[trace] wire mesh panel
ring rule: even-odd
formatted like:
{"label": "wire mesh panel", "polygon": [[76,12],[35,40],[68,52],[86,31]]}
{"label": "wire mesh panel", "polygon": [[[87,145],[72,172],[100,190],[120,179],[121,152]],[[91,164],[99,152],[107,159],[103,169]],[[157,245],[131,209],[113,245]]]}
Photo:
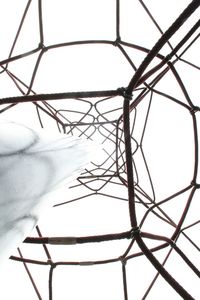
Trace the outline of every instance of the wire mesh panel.
{"label": "wire mesh panel", "polygon": [[200,271],[199,253],[200,249],[199,232],[200,227],[199,208],[199,167],[198,163],[199,95],[200,64],[199,59],[199,1],[185,1],[100,0],[70,0],[66,1],[24,0],[16,4],[11,0],[2,2],[0,65],[0,110],[2,118],[18,121],[33,128],[43,128],[49,131],[79,136],[97,142],[103,149],[70,187],[63,187],[50,196],[54,198],[54,207],[45,212],[36,228],[16,251],[1,271],[1,298],[6,299],[20,298],[33,299],[164,299],[200,299],[199,283]]}

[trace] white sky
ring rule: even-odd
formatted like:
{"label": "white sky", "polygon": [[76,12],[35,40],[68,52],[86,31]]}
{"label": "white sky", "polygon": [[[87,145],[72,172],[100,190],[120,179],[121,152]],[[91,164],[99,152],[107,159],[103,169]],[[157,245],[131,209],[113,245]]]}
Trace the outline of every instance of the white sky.
{"label": "white sky", "polygon": [[[193,174],[194,156],[192,119],[188,110],[164,97],[154,93],[147,126],[143,143],[145,155],[152,176],[156,201],[160,201],[189,185]],[[119,49],[110,44],[93,44],[52,49],[46,52],[42,58],[32,88],[35,93],[55,93],[62,92],[116,89],[127,86],[134,73],[133,69]],[[117,184],[109,183],[99,191],[108,196],[87,194],[92,194],[91,188],[101,187],[102,182],[98,181],[90,184],[86,187],[62,190],[54,196],[57,203],[84,196],[82,200],[50,209],[40,221],[39,226],[44,236],[82,236],[122,232],[130,229],[128,206],[127,201],[118,200],[112,197],[127,199],[127,189],[116,179]],[[114,41],[116,37],[115,16],[115,0],[42,0],[43,11],[44,43],[46,47],[54,44],[82,40],[105,40]],[[120,262],[94,266],[58,266],[55,270],[53,282],[53,300],[102,299],[123,300],[123,282]],[[123,41],[136,44],[151,49],[161,35],[159,31],[147,15],[139,0],[121,0],[120,34]],[[89,261],[121,257],[131,241],[120,241],[72,246],[49,246],[49,251],[54,262],[65,261]],[[74,100],[49,102],[53,107],[61,112],[60,119],[66,117],[75,122],[80,116],[73,112],[67,113],[62,111],[68,109],[85,113],[92,108],[83,121],[92,123],[94,117],[100,121],[117,119],[122,114],[122,100],[120,96],[106,101],[90,100],[97,105],[90,107],[91,103]],[[0,298],[5,300],[16,299],[26,299],[35,300],[39,299],[28,277],[24,267],[21,263],[9,260],[0,275]],[[0,0],[1,15],[0,22],[0,62],[7,58],[13,43],[27,1]],[[157,272],[144,256],[129,260],[127,264],[127,282],[129,299],[140,300]],[[12,54],[15,56],[38,47],[39,42],[38,1],[32,0],[27,16]],[[190,2],[185,0],[170,0],[166,1],[144,0],[144,2],[164,32]],[[173,251],[166,265],[167,270],[192,294],[195,299],[200,299],[199,280],[177,254]],[[199,69],[178,61],[175,66],[183,81],[194,105],[199,105]],[[104,151],[93,163],[100,164],[114,151],[115,136],[104,141],[105,137],[111,129],[116,134],[113,124],[107,124],[99,128],[90,126],[85,135],[91,135],[93,140],[103,143]],[[15,61],[8,65],[8,70],[26,84],[30,83],[39,52]],[[34,104],[19,104],[1,115],[22,122],[34,128],[40,128]],[[48,300],[48,285],[49,267],[32,264],[29,268],[43,300]],[[172,73],[168,73],[156,86],[156,89],[178,99],[185,104],[186,100]],[[151,233],[171,236],[175,229],[149,213],[142,229]],[[189,193],[187,192],[162,205],[163,210],[171,217],[174,222],[178,223]],[[181,299],[160,276],[146,299]],[[136,151],[135,156],[140,187],[153,198],[153,193],[141,151]],[[145,119],[150,100],[150,93],[138,107],[133,137],[140,142],[143,131]],[[5,72],[0,75],[0,98],[22,95],[20,91]],[[200,270],[199,251],[182,235],[177,244]],[[47,260],[42,246],[22,245],[21,250],[25,258]],[[187,226],[199,220],[199,190],[195,195],[188,215],[183,227]],[[174,47],[198,19],[199,9],[170,41]],[[199,40],[181,57],[200,68],[199,53]],[[123,46],[134,63],[138,67],[146,55],[144,52]],[[57,132],[57,124],[44,112],[40,111],[43,124],[46,129]],[[187,235],[200,247],[199,234],[200,224],[187,230]],[[156,257],[162,262],[168,253],[169,247],[156,253]],[[138,222],[142,221],[145,211],[144,206],[137,205]],[[116,157],[112,155],[103,167],[108,167]],[[171,50],[167,44],[160,53],[165,55]],[[153,241],[145,240],[150,247],[160,244]],[[137,252],[138,248],[135,244],[131,250],[131,254]],[[150,68],[160,61],[155,59]],[[74,130],[74,134],[81,134],[79,130]],[[19,85],[26,92],[26,88],[20,83]],[[198,29],[194,37],[200,32]],[[123,149],[123,142],[119,145]],[[98,116],[99,111],[103,116]]]}

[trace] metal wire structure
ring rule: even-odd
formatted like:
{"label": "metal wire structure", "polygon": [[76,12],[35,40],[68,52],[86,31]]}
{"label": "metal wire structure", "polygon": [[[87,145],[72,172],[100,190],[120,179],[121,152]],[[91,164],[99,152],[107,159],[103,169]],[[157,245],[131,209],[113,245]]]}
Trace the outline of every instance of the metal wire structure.
{"label": "metal wire structure", "polygon": [[[200,1],[182,2],[179,9],[174,9],[174,20],[166,22],[166,28],[156,20],[154,8],[160,5],[158,11],[163,17],[162,6],[155,1],[134,0],[130,1],[113,0],[107,11],[107,2],[97,1],[74,1],[74,12],[80,13],[76,21],[76,27],[66,25],[63,36],[59,37],[60,26],[54,34],[53,30],[61,18],[55,8],[62,12],[62,1],[53,1],[53,15],[48,15],[49,4],[41,0],[23,1],[24,8],[12,43],[6,48],[7,54],[1,53],[1,74],[0,111],[2,116],[21,119],[30,124],[70,134],[75,134],[99,142],[102,146],[102,156],[97,158],[69,189],[63,190],[54,207],[40,222],[32,236],[27,238],[22,246],[10,259],[10,264],[25,274],[22,281],[22,287],[27,283],[32,291],[28,299],[126,299],[200,299],[199,282],[200,275],[199,206],[199,147],[198,143],[199,101],[199,77],[200,66],[196,58],[199,52],[199,11]],[[84,19],[87,11],[91,18],[88,29],[94,26],[94,31],[80,39],[73,38],[73,33],[85,32]],[[63,20],[67,22],[71,13],[72,1],[67,1],[67,10],[63,13],[68,15]],[[113,24],[102,33],[98,34],[106,20]],[[26,291],[18,287],[19,296],[25,297]],[[148,30],[154,30],[156,39],[152,40]],[[100,6],[105,14],[98,19]],[[136,19],[137,12],[144,17],[140,20]],[[165,5],[174,7],[174,0]],[[130,35],[126,35],[126,29],[131,27]],[[36,33],[31,36],[33,26]],[[4,299],[12,298],[4,294]],[[143,28],[141,24],[149,24]],[[85,80],[89,72],[90,77]]]}

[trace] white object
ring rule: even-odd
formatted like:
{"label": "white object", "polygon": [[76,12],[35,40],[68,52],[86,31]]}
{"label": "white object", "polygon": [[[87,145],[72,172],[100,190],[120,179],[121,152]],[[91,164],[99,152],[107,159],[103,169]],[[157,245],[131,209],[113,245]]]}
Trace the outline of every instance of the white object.
{"label": "white object", "polygon": [[52,135],[42,130],[38,132],[23,125],[12,122],[0,121],[0,263],[10,256],[15,249],[30,233],[36,224],[41,213],[46,206],[51,206],[53,203],[46,203],[49,198],[44,196],[56,188],[61,184],[69,182],[74,177],[79,175],[81,171],[91,159],[91,155],[95,148],[88,142],[81,139],[61,134]]}

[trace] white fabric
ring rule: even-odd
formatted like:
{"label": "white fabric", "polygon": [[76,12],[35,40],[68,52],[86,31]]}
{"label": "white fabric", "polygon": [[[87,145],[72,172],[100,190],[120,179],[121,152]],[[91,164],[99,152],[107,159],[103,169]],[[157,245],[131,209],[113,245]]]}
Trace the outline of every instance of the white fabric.
{"label": "white fabric", "polygon": [[94,149],[91,144],[81,139],[62,134],[52,135],[42,130],[38,132],[23,125],[6,121],[1,121],[0,124],[0,263],[11,255],[13,250],[21,243],[35,226],[42,211],[46,206],[53,205],[50,202],[46,203],[45,199],[50,199],[43,197],[61,184],[69,182],[72,177],[78,176],[82,169],[90,161],[92,152]]}

